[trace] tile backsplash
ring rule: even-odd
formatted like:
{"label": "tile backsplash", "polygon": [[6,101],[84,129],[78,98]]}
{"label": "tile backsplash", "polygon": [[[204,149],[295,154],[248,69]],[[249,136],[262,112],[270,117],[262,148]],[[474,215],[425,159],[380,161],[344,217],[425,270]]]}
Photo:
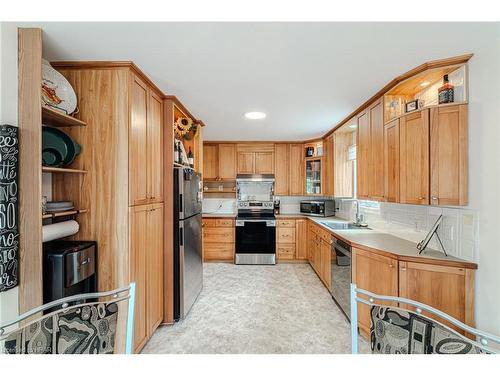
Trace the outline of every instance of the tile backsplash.
{"label": "tile backsplash", "polygon": [[[442,223],[438,229],[438,233],[448,254],[470,261],[478,262],[478,248],[479,240],[478,235],[479,221],[478,212],[470,209],[399,204],[382,202],[360,201],[360,214],[364,214],[364,219],[371,227],[417,243],[423,239],[441,214],[443,215]],[[352,199],[339,200],[339,210],[336,216],[354,221],[356,209]],[[429,246],[434,249],[439,249],[437,241],[434,236]]]}
{"label": "tile backsplash", "polygon": [[203,198],[202,205],[202,213],[221,214],[232,214],[236,213],[236,199],[226,198]]}

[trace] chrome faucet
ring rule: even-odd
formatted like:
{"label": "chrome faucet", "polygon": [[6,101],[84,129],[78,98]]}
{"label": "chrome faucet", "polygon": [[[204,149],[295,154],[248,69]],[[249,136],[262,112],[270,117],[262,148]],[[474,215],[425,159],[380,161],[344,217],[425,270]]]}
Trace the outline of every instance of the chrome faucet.
{"label": "chrome faucet", "polygon": [[355,223],[356,225],[360,225],[363,224],[364,220],[364,215],[359,213],[359,201],[355,201],[356,205]]}

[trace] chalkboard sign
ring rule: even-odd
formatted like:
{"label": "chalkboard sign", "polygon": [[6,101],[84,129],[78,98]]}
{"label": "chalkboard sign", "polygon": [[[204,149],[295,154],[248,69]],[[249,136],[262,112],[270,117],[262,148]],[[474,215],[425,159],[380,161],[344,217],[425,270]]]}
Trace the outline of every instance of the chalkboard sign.
{"label": "chalkboard sign", "polygon": [[18,285],[19,243],[18,188],[18,157],[19,151],[18,128],[10,125],[0,125],[0,292],[6,291]]}

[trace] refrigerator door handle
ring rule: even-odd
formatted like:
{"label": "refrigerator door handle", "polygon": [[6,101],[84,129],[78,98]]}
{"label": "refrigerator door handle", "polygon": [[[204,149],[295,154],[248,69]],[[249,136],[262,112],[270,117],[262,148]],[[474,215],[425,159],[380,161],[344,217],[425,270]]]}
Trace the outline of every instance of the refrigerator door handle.
{"label": "refrigerator door handle", "polygon": [[183,211],[183,194],[181,194],[183,193],[179,194],[179,212],[182,213]]}
{"label": "refrigerator door handle", "polygon": [[183,232],[183,227],[180,227],[179,230],[179,246],[183,246],[184,239]]}

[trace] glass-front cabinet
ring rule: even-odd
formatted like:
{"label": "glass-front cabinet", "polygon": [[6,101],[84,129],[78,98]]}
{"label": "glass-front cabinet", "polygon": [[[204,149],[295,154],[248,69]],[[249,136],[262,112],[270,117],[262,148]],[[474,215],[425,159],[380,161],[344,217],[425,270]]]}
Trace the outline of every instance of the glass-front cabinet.
{"label": "glass-front cabinet", "polygon": [[311,195],[318,195],[322,193],[321,178],[321,158],[310,158],[312,159],[307,158],[305,163],[306,167],[306,194]]}

